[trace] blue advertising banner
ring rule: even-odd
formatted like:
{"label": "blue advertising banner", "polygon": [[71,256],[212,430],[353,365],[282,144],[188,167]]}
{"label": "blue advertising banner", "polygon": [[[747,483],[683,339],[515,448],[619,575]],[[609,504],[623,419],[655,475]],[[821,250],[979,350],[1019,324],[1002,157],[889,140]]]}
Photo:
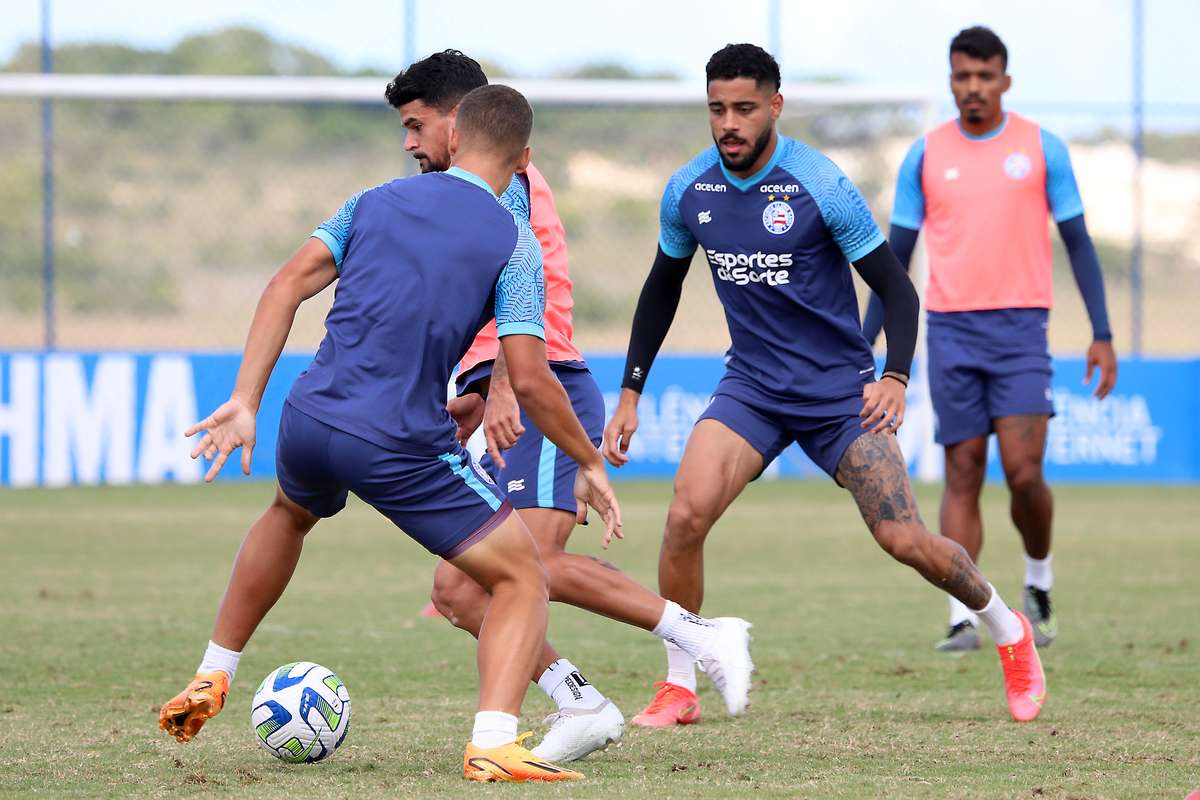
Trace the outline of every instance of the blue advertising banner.
{"label": "blue advertising banner", "polygon": [[[225,401],[234,383],[240,355],[232,353],[16,353],[0,353],[0,486],[194,482],[202,479],[204,465],[189,458],[191,444],[181,432]],[[1200,391],[1200,360],[1133,360],[1123,363],[1116,392],[1100,402],[1082,382],[1084,363],[1078,359],[1056,359],[1053,389],[1056,415],[1051,423],[1045,461],[1050,480],[1086,482],[1200,482],[1200,422],[1191,401]],[[674,473],[695,420],[702,412],[724,369],[719,355],[659,357],[640,407],[640,427],[631,447],[632,461],[614,477],[670,478]],[[932,441],[934,422],[927,389],[918,366],[910,392],[907,420],[899,438],[915,477],[934,481],[941,477],[941,451]],[[273,478],[275,437],[280,408],[293,380],[309,364],[309,355],[287,354],[281,358],[262,402],[251,478]],[[623,356],[603,355],[588,359],[611,411],[617,402]],[[824,475],[793,445],[768,469],[764,477],[808,477]],[[232,463],[221,479],[240,479],[240,472]],[[990,456],[993,477],[1000,477],[994,451]]]}

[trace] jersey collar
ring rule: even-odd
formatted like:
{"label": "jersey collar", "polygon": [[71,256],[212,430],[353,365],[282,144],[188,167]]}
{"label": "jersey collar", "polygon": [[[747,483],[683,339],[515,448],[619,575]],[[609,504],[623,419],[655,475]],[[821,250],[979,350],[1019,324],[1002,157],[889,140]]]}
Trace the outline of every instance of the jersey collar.
{"label": "jersey collar", "polygon": [[483,189],[495,198],[497,196],[489,185],[483,179],[471,172],[457,166],[451,166],[445,173],[475,185]]}
{"label": "jersey collar", "polygon": [[963,129],[960,118],[955,120],[959,132],[967,139],[973,141],[983,141],[992,139],[1000,135],[1006,128],[1009,117],[1008,112],[1004,112],[1002,118],[1002,122],[995,128],[985,133],[977,135],[970,133]]}
{"label": "jersey collar", "polygon": [[767,177],[781,159],[787,138],[780,134],[776,134],[776,144],[774,152],[766,165],[756,173],[746,178],[740,178],[731,174],[726,168],[723,161],[719,161],[724,178],[734,187],[744,192]]}

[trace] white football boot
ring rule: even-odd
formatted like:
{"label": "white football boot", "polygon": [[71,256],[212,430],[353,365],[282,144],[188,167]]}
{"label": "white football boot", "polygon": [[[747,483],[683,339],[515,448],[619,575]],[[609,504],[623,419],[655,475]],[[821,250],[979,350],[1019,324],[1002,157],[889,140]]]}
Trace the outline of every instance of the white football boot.
{"label": "white football boot", "polygon": [[742,714],[748,705],[748,696],[751,686],[751,675],[754,669],[749,650],[751,623],[739,618],[722,617],[710,620],[718,626],[718,631],[706,651],[697,660],[698,667],[706,673],[723,698],[729,713],[733,715]]}
{"label": "white football boot", "polygon": [[592,709],[564,708],[548,716],[544,722],[552,725],[542,742],[531,750],[538,758],[553,762],[568,762],[578,760],[621,739],[624,731],[625,720],[618,708],[609,700],[605,699],[600,705]]}

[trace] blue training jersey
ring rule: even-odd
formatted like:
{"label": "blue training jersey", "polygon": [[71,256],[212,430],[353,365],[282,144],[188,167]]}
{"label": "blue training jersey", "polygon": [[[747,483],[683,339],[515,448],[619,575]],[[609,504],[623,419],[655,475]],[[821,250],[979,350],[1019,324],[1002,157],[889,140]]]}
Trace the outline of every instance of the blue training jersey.
{"label": "blue training jersey", "polygon": [[544,288],[540,247],[526,220],[502,206],[484,181],[463,169],[403,178],[357,194],[312,234],[328,246],[340,271],[334,302],[325,322],[327,332],[312,364],[296,381],[287,399],[294,407],[327,424],[388,449],[415,454],[441,454],[453,445],[456,428],[446,410],[446,389],[452,371],[482,327],[495,316],[499,335],[528,334],[543,338]]}
{"label": "blue training jersey", "polygon": [[679,258],[690,257],[699,244],[711,267],[716,292],[724,307],[732,343],[727,359],[728,368],[783,402],[819,403],[861,393],[863,384],[874,377],[873,353],[861,333],[858,303],[848,262],[858,260],[885,242],[860,192],[832,161],[801,142],[779,135],[774,154],[760,172],[743,180],[727,172],[714,145],[671,176],[662,199],[660,217],[660,246],[666,254]]}

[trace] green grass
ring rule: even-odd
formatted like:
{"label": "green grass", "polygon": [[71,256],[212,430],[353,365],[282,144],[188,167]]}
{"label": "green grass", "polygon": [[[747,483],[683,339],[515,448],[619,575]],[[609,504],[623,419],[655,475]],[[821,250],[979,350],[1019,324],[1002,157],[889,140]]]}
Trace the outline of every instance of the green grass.
{"label": "green grass", "polygon": [[[827,483],[777,483],[752,486],[715,530],[707,547],[708,614],[740,614],[754,621],[757,677],[751,710],[742,718],[727,718],[716,695],[703,687],[704,719],[698,726],[667,732],[628,731],[623,744],[582,763],[587,782],[561,787],[474,787],[458,776],[476,688],[471,640],[442,621],[419,619],[434,561],[359,502],[315,531],[291,587],[249,646],[227,708],[191,745],[178,745],[156,729],[156,708],[188,680],[201,655],[237,543],[272,491],[265,485],[6,492],[0,498],[0,541],[5,577],[0,589],[0,796],[127,796],[450,797],[476,796],[629,797],[930,797],[1179,798],[1200,782],[1200,618],[1196,574],[1200,561],[1199,494],[1194,488],[1059,488],[1056,560],[1062,638],[1044,654],[1051,696],[1040,720],[1023,726],[1007,720],[995,656],[988,650],[958,658],[936,655],[929,647],[944,625],[945,601],[938,593],[876,550],[844,494]],[[336,670],[352,692],[354,717],[347,743],[326,764],[288,767],[259,750],[250,731],[248,708],[253,689],[270,668],[297,659],[316,660]],[[569,608],[554,607],[550,637],[628,715],[635,714],[664,668],[663,648],[649,635]],[[669,488],[662,484],[622,485],[628,539],[615,545],[609,556],[642,581],[652,582]],[[982,565],[1010,602],[1019,602],[1020,552],[1000,490],[988,490],[985,513],[989,536]],[[523,725],[535,727],[550,703],[534,688],[525,704]],[[597,553],[595,529],[578,530],[576,548]],[[936,488],[919,491],[927,518],[935,518]]]}

